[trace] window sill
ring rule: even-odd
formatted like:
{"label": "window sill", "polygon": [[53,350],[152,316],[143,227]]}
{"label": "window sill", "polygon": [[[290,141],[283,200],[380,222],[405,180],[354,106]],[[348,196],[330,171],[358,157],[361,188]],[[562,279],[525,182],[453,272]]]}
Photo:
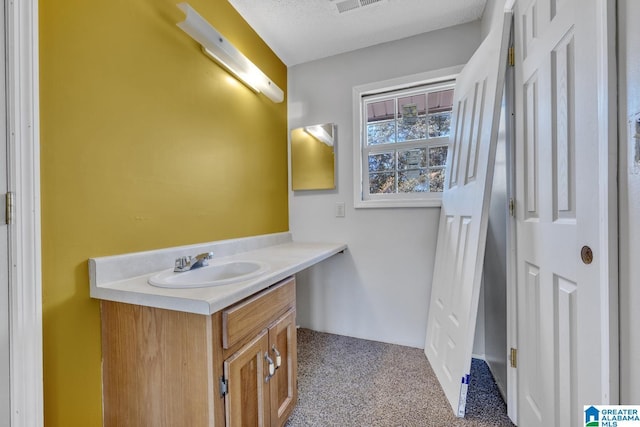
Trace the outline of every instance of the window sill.
{"label": "window sill", "polygon": [[437,198],[427,199],[408,199],[386,200],[354,200],[354,206],[356,209],[365,208],[440,208],[442,203],[441,196]]}

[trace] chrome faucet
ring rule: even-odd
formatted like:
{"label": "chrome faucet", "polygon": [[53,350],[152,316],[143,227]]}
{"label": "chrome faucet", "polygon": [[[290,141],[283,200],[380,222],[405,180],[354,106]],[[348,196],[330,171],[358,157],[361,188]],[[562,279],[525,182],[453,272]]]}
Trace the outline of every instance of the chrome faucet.
{"label": "chrome faucet", "polygon": [[208,265],[207,261],[213,259],[213,252],[208,252],[199,254],[193,257],[189,256],[183,256],[176,259],[175,262],[174,272],[184,272],[192,270],[198,268],[203,267]]}

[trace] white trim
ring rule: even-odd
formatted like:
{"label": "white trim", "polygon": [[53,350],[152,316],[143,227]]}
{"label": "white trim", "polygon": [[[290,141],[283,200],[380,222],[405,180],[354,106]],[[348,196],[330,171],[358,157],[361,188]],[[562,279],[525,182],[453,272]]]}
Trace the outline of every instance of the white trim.
{"label": "white trim", "polygon": [[597,64],[597,95],[599,124],[598,129],[599,150],[598,154],[599,188],[600,254],[602,261],[600,271],[601,300],[602,304],[601,318],[602,342],[601,350],[602,366],[601,388],[602,392],[600,404],[617,404],[619,400],[619,332],[618,309],[618,196],[617,175],[618,171],[617,98],[616,43],[616,1],[598,0],[596,18],[597,44],[596,48]]}
{"label": "white trim", "polygon": [[379,200],[371,199],[365,200],[359,199],[354,195],[354,208],[405,208],[428,207],[435,207],[440,208],[442,203],[440,194],[432,199],[425,198],[412,200],[413,199],[403,199],[391,200],[393,199]]}
{"label": "white trim", "polygon": [[[507,406],[507,413],[512,422],[516,424],[518,417],[518,373],[516,368],[512,368],[510,364],[510,348],[518,349],[517,320],[517,232],[516,215],[507,214],[506,262],[507,277],[507,315],[506,319],[507,341],[507,348],[505,348],[507,364],[506,390],[502,392]],[[505,77],[506,131],[507,144],[506,148],[507,162],[507,198],[516,200],[516,131],[515,112],[516,108],[515,67],[508,67]],[[515,45],[515,25],[513,24],[510,47]]]}
{"label": "white trim", "polygon": [[411,85],[418,85],[431,84],[441,81],[455,79],[462,69],[463,65],[450,67],[377,82],[369,83],[352,87],[353,131],[353,162],[354,208],[426,207],[441,207],[441,195],[430,193],[435,197],[431,198],[410,199],[412,198],[377,200],[373,199],[363,200],[362,196],[363,178],[361,143],[362,139],[362,113],[361,100],[363,96],[380,92],[381,90],[390,91],[406,88]]}
{"label": "white trim", "polygon": [[38,0],[5,1],[7,16],[7,91],[9,137],[8,144],[9,189],[16,194],[15,204],[16,208],[15,223],[9,228],[10,240],[9,254],[11,263],[9,289],[10,339],[11,427],[43,426],[42,341],[42,320],[40,210],[39,117]]}

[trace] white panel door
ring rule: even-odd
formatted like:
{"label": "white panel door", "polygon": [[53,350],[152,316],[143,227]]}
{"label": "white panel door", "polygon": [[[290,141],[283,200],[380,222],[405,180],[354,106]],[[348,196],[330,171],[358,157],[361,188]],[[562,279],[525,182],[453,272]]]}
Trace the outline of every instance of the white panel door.
{"label": "white panel door", "polygon": [[10,414],[10,380],[9,371],[10,367],[9,350],[10,337],[9,332],[9,273],[8,250],[8,227],[5,220],[5,195],[7,191],[7,184],[6,179],[7,175],[6,150],[6,134],[2,134],[0,145],[0,195],[2,202],[0,205],[1,214],[0,215],[0,426],[9,426]]}
{"label": "white panel door", "polygon": [[489,202],[502,97],[512,13],[505,13],[504,20],[491,31],[457,78],[454,99],[451,145],[448,158],[440,221],[425,347],[425,352],[456,415],[464,416],[469,375],[487,230]]}
{"label": "white panel door", "polygon": [[548,426],[565,427],[583,425],[583,404],[604,404],[606,374],[602,356],[608,347],[606,325],[601,324],[603,313],[607,313],[607,298],[602,299],[600,270],[605,255],[597,252],[601,245],[599,217],[599,133],[597,63],[595,52],[597,48],[596,0],[524,0],[517,3],[515,13],[516,53],[518,57],[516,72],[516,180],[518,363],[518,425],[522,427]]}
{"label": "white panel door", "polygon": [[10,426],[10,383],[9,372],[10,368],[9,351],[10,336],[9,331],[9,292],[8,227],[6,223],[5,195],[8,189],[7,176],[7,145],[6,110],[5,75],[6,70],[5,51],[5,30],[4,7],[0,11],[0,54],[2,58],[2,65],[0,69],[0,79],[3,83],[0,87],[0,197],[2,201],[0,205],[0,426]]}

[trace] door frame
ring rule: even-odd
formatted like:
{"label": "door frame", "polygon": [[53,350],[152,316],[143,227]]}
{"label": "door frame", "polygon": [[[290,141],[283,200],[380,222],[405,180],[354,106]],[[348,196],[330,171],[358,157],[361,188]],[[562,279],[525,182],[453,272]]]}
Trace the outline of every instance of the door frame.
{"label": "door frame", "polygon": [[600,223],[607,225],[600,230],[600,251],[603,260],[600,272],[601,294],[603,308],[601,322],[604,340],[610,344],[602,349],[602,377],[603,391],[601,396],[602,404],[619,404],[619,318],[618,283],[619,271],[618,248],[619,243],[618,234],[618,144],[617,59],[616,55],[617,25],[617,0],[597,0],[597,24],[596,31],[598,43],[596,47],[598,108],[600,125],[598,129],[599,137],[599,182],[604,183],[600,185],[598,194],[600,210],[599,215]]}
{"label": "door frame", "polygon": [[[505,119],[506,125],[507,193],[508,207],[506,241],[506,279],[507,283],[506,296],[507,306],[506,310],[507,316],[506,320],[507,348],[505,349],[507,362],[507,387],[506,394],[507,414],[515,425],[517,420],[517,385],[518,378],[516,369],[512,369],[510,364],[511,348],[517,349],[518,338],[517,333],[517,295],[516,288],[517,272],[516,268],[517,250],[517,241],[515,209],[511,212],[511,201],[515,202],[517,196],[516,191],[516,126],[515,117],[516,113],[515,94],[515,66],[509,66],[505,76]],[[515,50],[515,17],[509,46]]]}
{"label": "door frame", "polygon": [[42,313],[41,264],[39,114],[38,0],[8,1],[4,0],[6,15],[6,43],[8,154],[8,189],[15,194],[14,222],[9,228],[9,261],[10,377],[11,427],[43,426]]}
{"label": "door frame", "polygon": [[[617,0],[596,0],[598,10],[596,31],[597,37],[596,55],[597,67],[597,91],[599,123],[598,129],[599,145],[599,166],[598,171],[600,186],[598,190],[600,224],[607,224],[600,229],[600,246],[596,249],[602,260],[600,275],[602,306],[602,316],[600,320],[604,342],[609,342],[608,346],[602,348],[602,386],[601,401],[597,404],[617,404],[619,400],[619,330],[618,307],[618,188],[617,180],[618,166],[617,103],[616,18]],[[513,236],[508,239],[508,270],[507,301],[507,347],[518,349],[517,321],[516,250],[515,218],[510,217],[508,228],[513,231]],[[518,413],[517,400],[517,369],[508,367],[507,380],[507,407],[510,418],[516,423]],[[517,197],[515,189],[515,170],[508,172],[512,185],[510,189],[510,197]],[[518,141],[513,140],[512,151],[509,156],[509,161],[515,166],[514,156]],[[519,46],[515,48],[515,61],[521,61]],[[514,104],[513,113],[520,114],[521,110]]]}

